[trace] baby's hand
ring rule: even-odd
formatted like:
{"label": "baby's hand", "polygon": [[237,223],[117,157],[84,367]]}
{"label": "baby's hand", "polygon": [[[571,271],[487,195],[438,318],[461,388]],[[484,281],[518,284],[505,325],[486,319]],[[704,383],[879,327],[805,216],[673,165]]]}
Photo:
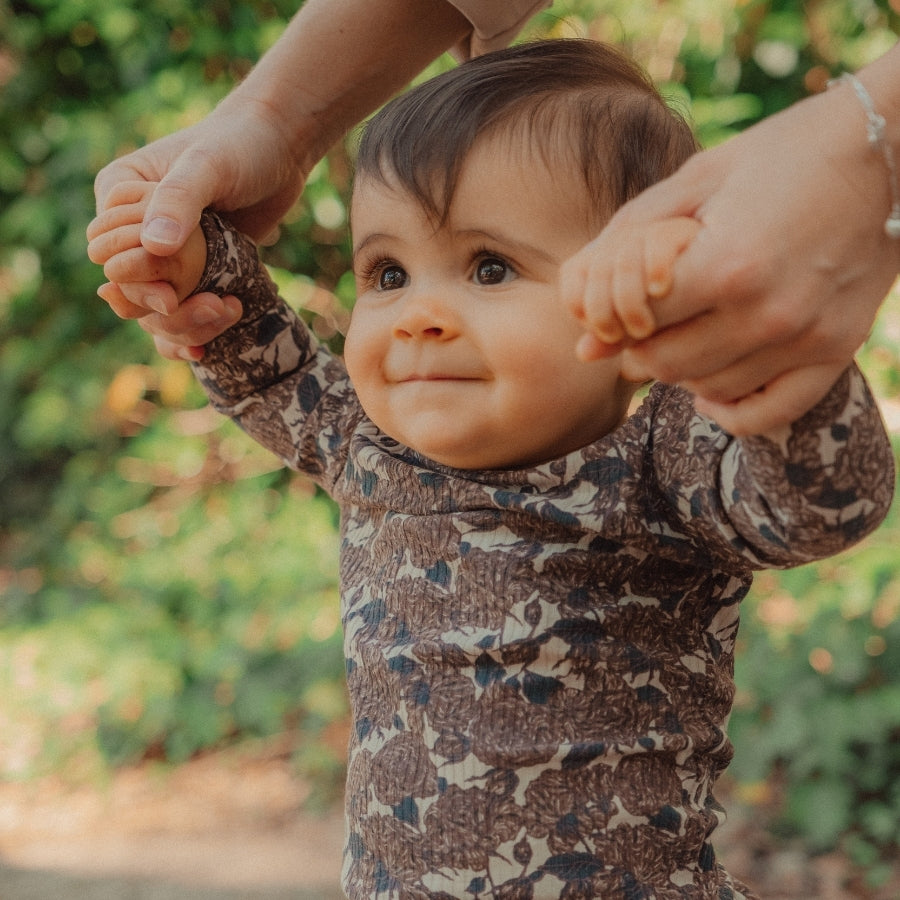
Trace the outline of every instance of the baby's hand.
{"label": "baby's hand", "polygon": [[89,259],[104,266],[104,273],[112,284],[102,286],[100,293],[120,316],[127,318],[139,318],[158,306],[158,300],[149,300],[167,292],[173,294],[175,303],[168,303],[165,311],[174,312],[175,306],[193,292],[202,276],[206,261],[206,243],[201,228],[195,228],[182,249],[174,255],[164,257],[151,255],[141,246],[140,233],[144,212],[156,185],[145,182],[130,182],[118,185],[109,196],[106,209],[91,222],[87,230]]}
{"label": "baby's hand", "polygon": [[631,228],[627,232],[620,228],[612,245],[602,234],[564,264],[561,274],[561,297],[586,330],[575,349],[580,359],[587,361],[616,355],[631,343],[647,338],[655,331],[656,323],[651,303],[666,296],[673,284],[673,266],[678,256],[690,243],[701,226],[697,220],[687,217],[677,217]]}

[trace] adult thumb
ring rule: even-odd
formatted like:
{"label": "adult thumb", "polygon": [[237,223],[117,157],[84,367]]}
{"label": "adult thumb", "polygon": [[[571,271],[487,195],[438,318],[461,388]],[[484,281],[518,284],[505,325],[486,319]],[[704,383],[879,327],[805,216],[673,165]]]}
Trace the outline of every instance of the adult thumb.
{"label": "adult thumb", "polygon": [[188,237],[197,226],[203,210],[211,203],[216,184],[208,165],[192,165],[185,154],[158,184],[151,198],[144,216],[141,231],[141,243],[148,252],[160,256],[172,255],[181,249]]}

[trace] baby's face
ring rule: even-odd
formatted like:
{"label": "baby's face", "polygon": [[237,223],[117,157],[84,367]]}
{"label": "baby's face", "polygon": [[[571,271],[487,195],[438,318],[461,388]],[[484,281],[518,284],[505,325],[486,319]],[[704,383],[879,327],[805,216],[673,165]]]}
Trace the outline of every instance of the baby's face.
{"label": "baby's face", "polygon": [[416,201],[401,189],[364,175],[355,185],[352,215],[357,300],[345,346],[346,365],[364,410],[382,431],[433,460],[457,468],[508,468],[537,464],[576,450],[613,430],[624,417],[634,386],[621,379],[619,357],[584,364],[576,359],[575,347],[582,330],[558,299],[560,264],[596,236],[581,185],[566,176],[555,175],[532,154],[501,152],[509,144],[488,140],[476,145],[465,162],[446,224],[437,229]]}

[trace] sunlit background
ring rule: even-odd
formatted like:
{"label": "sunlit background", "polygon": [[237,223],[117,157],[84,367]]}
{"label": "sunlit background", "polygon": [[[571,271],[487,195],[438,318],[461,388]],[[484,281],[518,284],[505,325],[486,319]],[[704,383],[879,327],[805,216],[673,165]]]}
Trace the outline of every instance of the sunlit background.
{"label": "sunlit background", "polygon": [[[191,783],[176,774],[211,765],[240,781],[269,759],[278,762],[269,804],[283,817],[331,811],[341,791],[347,716],[338,618],[336,512],[331,502],[210,411],[185,364],[161,360],[137,325],[120,322],[94,294],[103,274],[86,259],[84,229],[93,214],[92,176],[111,158],[202,118],[277,37],[296,5],[286,0],[0,0],[0,729],[0,861],[15,861],[18,830],[39,798],[90,797],[97,810],[113,784],[149,771],[183,794]],[[900,810],[900,525],[896,512],[858,550],[789,573],[761,575],[745,608],[732,735],[739,749],[725,786],[740,814],[729,853],[752,879],[774,878],[770,898],[835,896],[896,899]],[[562,0],[533,21],[528,35],[589,36],[626,45],[691,121],[708,147],[883,53],[896,39],[900,3],[864,1]],[[287,299],[304,309],[315,331],[338,349],[352,303],[346,216],[353,137],[317,166],[278,243],[264,252]],[[900,303],[891,298],[861,356],[894,433],[900,432]],[[794,867],[790,876],[770,874],[788,846]]]}

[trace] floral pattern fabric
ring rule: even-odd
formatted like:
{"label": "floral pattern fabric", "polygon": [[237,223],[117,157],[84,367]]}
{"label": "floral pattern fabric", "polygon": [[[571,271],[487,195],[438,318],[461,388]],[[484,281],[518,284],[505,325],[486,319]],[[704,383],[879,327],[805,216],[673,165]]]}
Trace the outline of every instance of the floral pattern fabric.
{"label": "floral pattern fabric", "polygon": [[879,524],[891,503],[893,455],[876,407],[859,371],[850,368],[819,405],[779,437],[737,440],[695,412],[686,392],[656,384],[637,412],[613,433],[579,451],[536,467],[507,471],[458,471],[436,464],[379,432],[360,408],[341,361],[316,343],[302,322],[280,299],[251,245],[214,216],[205,216],[209,260],[201,289],[238,294],[246,309],[241,323],[211,344],[197,371],[214,404],[293,468],[307,473],[336,498],[341,508],[341,588],[347,674],[353,721],[346,795],[347,833],[343,885],[348,898],[445,898],[656,900],[750,900],[754,896],[720,867],[710,840],[723,815],[712,788],[733,754],[725,729],[734,694],[733,667],[739,608],[755,568],[791,566],[839,552]]}

